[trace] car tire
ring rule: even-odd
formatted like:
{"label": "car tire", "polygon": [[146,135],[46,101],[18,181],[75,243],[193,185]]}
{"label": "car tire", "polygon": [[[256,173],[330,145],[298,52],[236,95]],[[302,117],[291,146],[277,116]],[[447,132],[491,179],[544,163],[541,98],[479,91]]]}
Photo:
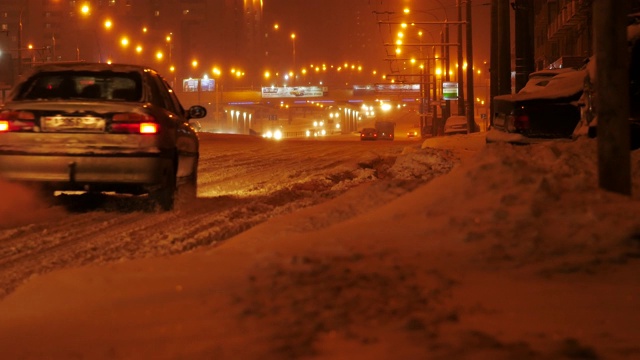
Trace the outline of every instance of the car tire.
{"label": "car tire", "polygon": [[170,165],[165,167],[163,170],[163,180],[161,185],[156,189],[150,192],[149,196],[152,204],[158,207],[162,211],[169,211],[173,209],[176,192],[176,177],[175,162],[171,161]]}

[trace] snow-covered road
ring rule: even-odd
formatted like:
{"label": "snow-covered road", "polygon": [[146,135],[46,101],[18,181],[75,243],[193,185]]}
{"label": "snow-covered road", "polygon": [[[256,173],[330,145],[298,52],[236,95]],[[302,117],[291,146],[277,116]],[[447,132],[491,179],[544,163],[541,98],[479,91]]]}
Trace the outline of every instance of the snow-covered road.
{"label": "snow-covered road", "polygon": [[361,142],[355,135],[329,137],[321,140],[291,140],[276,142],[250,136],[201,133],[198,200],[189,206],[167,213],[149,212],[143,199],[113,196],[63,195],[54,207],[46,207],[35,194],[15,185],[1,184],[8,196],[0,207],[0,297],[4,297],[30,277],[63,268],[180,253],[205,245],[212,245],[229,238],[273,217],[328,200],[359,184],[383,178],[398,178],[398,185],[387,189],[388,197],[373,197],[368,201],[384,201],[398,196],[424,182],[432,176],[447,172],[456,161],[450,153],[446,159],[437,158],[437,167],[427,167],[434,174],[424,177],[423,161],[416,167],[413,160],[391,169],[397,157],[408,149],[419,149],[420,141],[400,139],[396,141]]}

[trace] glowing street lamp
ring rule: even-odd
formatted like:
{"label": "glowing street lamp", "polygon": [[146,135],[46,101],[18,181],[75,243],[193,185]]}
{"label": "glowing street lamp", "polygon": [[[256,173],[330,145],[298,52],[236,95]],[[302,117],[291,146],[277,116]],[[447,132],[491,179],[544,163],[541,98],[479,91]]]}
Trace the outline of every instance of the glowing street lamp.
{"label": "glowing street lamp", "polygon": [[[293,65],[293,69],[295,72],[296,68],[296,55],[295,44],[296,34],[294,33],[291,34],[292,44],[292,49]],[[292,79],[292,83],[293,85],[295,78],[295,74]]]}

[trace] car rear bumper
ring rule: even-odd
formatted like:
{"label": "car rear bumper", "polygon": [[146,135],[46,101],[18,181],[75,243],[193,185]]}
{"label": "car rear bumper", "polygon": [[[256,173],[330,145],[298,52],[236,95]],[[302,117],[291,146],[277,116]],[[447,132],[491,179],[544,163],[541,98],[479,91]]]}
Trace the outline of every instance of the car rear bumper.
{"label": "car rear bumper", "polygon": [[82,156],[41,155],[0,155],[0,176],[5,180],[27,182],[86,184],[156,184],[161,182],[162,169],[170,159],[164,159],[158,156]]}
{"label": "car rear bumper", "polygon": [[31,134],[4,134],[0,139],[0,177],[10,181],[16,181],[28,183],[46,183],[59,189],[72,189],[88,185],[101,185],[106,188],[112,185],[116,187],[123,184],[140,185],[153,185],[161,183],[163,171],[174,160],[169,150],[162,151],[156,144],[157,140],[152,137],[138,137],[113,135],[109,136],[89,135],[84,137],[49,134],[42,136]]}

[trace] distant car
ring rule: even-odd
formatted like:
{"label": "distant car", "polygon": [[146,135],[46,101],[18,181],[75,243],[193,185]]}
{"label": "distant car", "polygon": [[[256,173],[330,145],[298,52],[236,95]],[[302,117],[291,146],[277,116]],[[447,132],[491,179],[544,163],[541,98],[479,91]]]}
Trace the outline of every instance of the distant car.
{"label": "distant car", "polygon": [[360,140],[377,140],[378,136],[378,131],[374,128],[363,128],[360,133]]}
{"label": "distant car", "polygon": [[189,125],[197,132],[201,132],[202,130],[202,126],[200,122],[200,121],[193,119],[188,121]]}
{"label": "distant car", "polygon": [[533,143],[550,139],[570,139],[576,126],[580,119],[580,110],[578,101],[582,96],[586,70],[560,69],[531,74],[529,82],[521,91],[516,94],[495,96],[493,100],[494,116],[492,125],[486,136],[487,142]]}
{"label": "distant car", "polygon": [[407,137],[410,138],[415,138],[420,136],[420,132],[418,128],[413,128],[407,132]]}
{"label": "distant car", "polygon": [[[457,116],[452,116],[446,119],[444,126],[444,135],[467,134],[468,132],[468,121],[466,116],[455,115]],[[479,125],[474,121],[474,127],[473,132],[479,131]]]}
{"label": "distant car", "polygon": [[193,106],[186,111],[168,84],[159,73],[147,67],[131,65],[98,63],[52,63],[36,67],[28,77],[14,87],[8,99],[0,111],[0,177],[10,181],[36,185],[46,191],[112,192],[139,195],[147,194],[151,200],[163,210],[173,209],[175,199],[191,199],[196,197],[199,142],[196,132],[189,124],[189,120],[205,117],[206,109],[201,106]]}

